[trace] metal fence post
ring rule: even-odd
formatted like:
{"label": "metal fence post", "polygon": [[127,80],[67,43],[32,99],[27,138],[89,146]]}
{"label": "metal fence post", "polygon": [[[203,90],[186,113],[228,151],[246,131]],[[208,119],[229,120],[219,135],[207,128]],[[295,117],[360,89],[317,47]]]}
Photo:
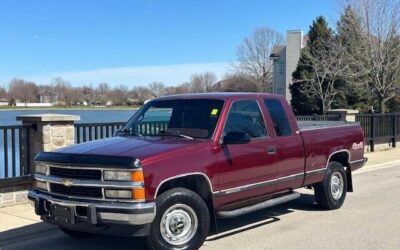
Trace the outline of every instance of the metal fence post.
{"label": "metal fence post", "polygon": [[375,118],[374,120],[375,115],[373,114],[371,114],[370,119],[371,117],[370,124],[371,122],[370,131],[371,129],[370,133],[371,135],[370,146],[371,152],[374,152],[374,137],[375,131],[374,126],[375,128],[374,123]]}
{"label": "metal fence post", "polygon": [[396,147],[397,135],[397,113],[393,113],[393,136],[392,147],[394,148]]}

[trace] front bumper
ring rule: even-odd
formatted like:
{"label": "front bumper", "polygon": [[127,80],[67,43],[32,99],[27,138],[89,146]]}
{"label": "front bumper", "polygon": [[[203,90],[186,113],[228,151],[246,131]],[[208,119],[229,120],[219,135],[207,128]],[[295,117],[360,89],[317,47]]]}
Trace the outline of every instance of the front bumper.
{"label": "front bumper", "polygon": [[[66,223],[70,225],[78,224],[101,225],[113,224],[124,225],[135,225],[133,226],[150,224],[154,219],[156,212],[156,207],[154,202],[144,203],[137,203],[101,201],[86,201],[70,199],[67,199],[35,190],[33,190],[28,193],[28,199],[34,203],[36,214],[40,215],[44,221],[48,221],[55,224]],[[60,221],[51,213],[51,209],[55,206],[60,206],[71,211],[71,219],[67,221]]]}

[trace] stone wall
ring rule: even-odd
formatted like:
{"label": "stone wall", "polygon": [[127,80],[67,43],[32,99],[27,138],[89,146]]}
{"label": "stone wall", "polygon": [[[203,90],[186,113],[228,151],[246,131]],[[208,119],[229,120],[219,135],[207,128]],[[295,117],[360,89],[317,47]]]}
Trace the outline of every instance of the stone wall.
{"label": "stone wall", "polygon": [[0,184],[0,207],[13,206],[11,205],[23,204],[28,202],[27,196],[28,190],[32,188],[32,182],[30,178],[28,177],[17,177],[19,178],[15,178],[8,180],[2,181]]}
{"label": "stone wall", "polygon": [[[24,130],[22,135],[24,140],[29,135],[29,147],[22,145],[21,157],[21,166],[25,167],[29,161],[31,166],[30,173],[34,174],[34,159],[37,153],[44,151],[52,151],[66,146],[73,145],[75,141],[75,133],[74,122],[80,119],[80,116],[70,115],[46,114],[39,115],[32,115],[18,116],[16,119],[22,121],[23,125],[27,125],[32,128],[29,130],[29,134]],[[0,207],[14,205],[28,202],[27,196],[28,190],[32,188],[32,179],[30,175],[22,177],[3,180],[0,183]]]}

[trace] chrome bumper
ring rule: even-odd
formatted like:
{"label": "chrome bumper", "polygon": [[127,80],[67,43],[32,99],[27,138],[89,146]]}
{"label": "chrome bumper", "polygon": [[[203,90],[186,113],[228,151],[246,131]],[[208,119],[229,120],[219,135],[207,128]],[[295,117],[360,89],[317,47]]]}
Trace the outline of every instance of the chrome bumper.
{"label": "chrome bumper", "polygon": [[[96,201],[82,201],[60,198],[34,190],[33,190],[28,193],[28,198],[34,203],[36,214],[46,217],[50,217],[50,207],[53,205],[57,205],[67,207],[72,209],[74,215],[78,220],[85,221],[90,224],[95,224],[102,223],[109,224],[142,225],[151,223],[154,219],[156,212],[156,207],[154,202],[144,203],[126,203],[118,202]],[[84,216],[77,214],[77,208],[88,210],[86,216]]]}

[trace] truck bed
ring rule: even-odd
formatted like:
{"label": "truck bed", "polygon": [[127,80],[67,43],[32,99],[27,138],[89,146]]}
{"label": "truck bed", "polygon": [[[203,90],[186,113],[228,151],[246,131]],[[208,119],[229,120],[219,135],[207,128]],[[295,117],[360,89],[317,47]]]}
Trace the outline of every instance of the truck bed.
{"label": "truck bed", "polygon": [[335,121],[299,121],[297,122],[299,130],[300,131],[304,131],[320,129],[333,128],[341,127],[352,126],[357,124],[359,124],[355,122]]}

